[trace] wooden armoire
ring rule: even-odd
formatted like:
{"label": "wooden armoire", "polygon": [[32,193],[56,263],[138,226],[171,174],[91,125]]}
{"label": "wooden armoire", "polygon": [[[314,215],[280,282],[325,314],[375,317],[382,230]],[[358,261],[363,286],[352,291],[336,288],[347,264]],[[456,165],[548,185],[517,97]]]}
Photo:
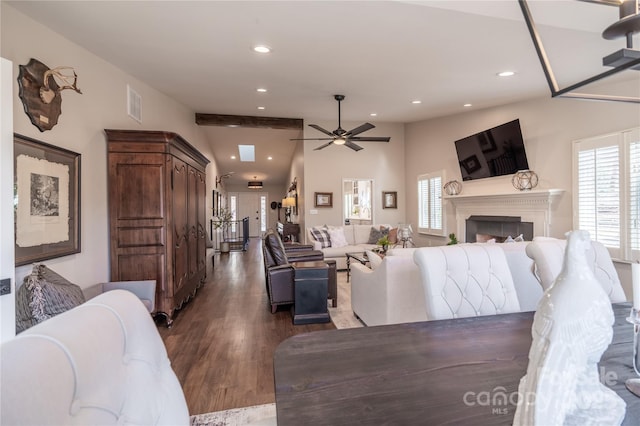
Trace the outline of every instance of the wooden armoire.
{"label": "wooden armoire", "polygon": [[178,134],[160,131],[116,130],[106,129],[108,149],[108,194],[110,233],[110,268],[112,281],[156,279],[156,313],[165,315],[168,327],[172,323],[175,310],[192,297],[206,278],[206,189],[205,168],[210,161]]}

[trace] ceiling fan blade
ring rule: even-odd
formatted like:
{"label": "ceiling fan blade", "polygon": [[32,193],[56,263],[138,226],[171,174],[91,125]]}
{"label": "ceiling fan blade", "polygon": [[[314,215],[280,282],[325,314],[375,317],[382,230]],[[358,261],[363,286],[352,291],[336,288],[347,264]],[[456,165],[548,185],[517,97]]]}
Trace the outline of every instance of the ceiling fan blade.
{"label": "ceiling fan blade", "polygon": [[309,126],[327,135],[331,136],[335,136],[334,133],[330,132],[331,131],[326,130],[319,126],[315,124],[309,124]]}
{"label": "ceiling fan blade", "polygon": [[369,123],[365,123],[345,133],[344,136],[351,136],[356,135],[368,130],[375,128],[375,126]]}
{"label": "ceiling fan blade", "polygon": [[327,143],[316,148],[313,150],[320,150],[327,147],[328,146],[334,143],[333,142],[332,140],[331,142]]}
{"label": "ceiling fan blade", "polygon": [[348,138],[351,140],[358,141],[364,141],[383,142],[388,142],[390,141],[390,137],[368,137],[364,136],[366,137],[352,137]]}
{"label": "ceiling fan blade", "polygon": [[334,140],[334,138],[293,138],[289,140],[292,141],[309,140],[320,140],[318,141],[327,140]]}
{"label": "ceiling fan blade", "polygon": [[347,140],[344,145],[352,149],[357,152],[358,151],[364,149],[358,145],[354,143],[349,140]]}

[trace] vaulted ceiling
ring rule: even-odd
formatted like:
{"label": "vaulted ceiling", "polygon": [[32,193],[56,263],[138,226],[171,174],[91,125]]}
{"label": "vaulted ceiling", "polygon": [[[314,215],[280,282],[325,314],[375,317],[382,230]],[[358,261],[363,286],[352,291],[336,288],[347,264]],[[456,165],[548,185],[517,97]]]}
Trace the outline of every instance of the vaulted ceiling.
{"label": "vaulted ceiling", "polygon": [[[478,1],[184,1],[12,1],[7,3],[66,37],[187,106],[195,112],[269,117],[304,118],[308,124],[316,120],[338,120],[333,94],[346,94],[341,117],[349,122],[392,122],[405,123],[503,104],[532,97],[549,96],[549,90],[517,1]],[[619,18],[616,7],[577,1],[530,0],[529,5],[561,87],[604,71],[601,58],[625,46],[624,40],[604,41],[600,33]],[[205,130],[213,145],[220,172],[237,171],[238,164],[229,158],[239,142],[250,140],[271,147],[274,160],[259,159],[254,165],[255,174],[272,183],[284,183],[294,144],[288,138],[300,136],[300,131],[243,129],[211,126]],[[272,53],[258,54],[251,49],[258,44],[269,45]],[[638,79],[638,71],[629,71],[619,78]],[[496,74],[509,69],[516,75],[502,79]]]}

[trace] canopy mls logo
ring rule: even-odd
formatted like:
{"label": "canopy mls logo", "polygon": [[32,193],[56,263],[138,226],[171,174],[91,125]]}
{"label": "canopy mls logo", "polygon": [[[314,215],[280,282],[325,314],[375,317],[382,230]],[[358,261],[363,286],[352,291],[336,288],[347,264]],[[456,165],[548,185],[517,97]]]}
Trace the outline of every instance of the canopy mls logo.
{"label": "canopy mls logo", "polygon": [[[497,386],[490,391],[483,391],[479,392],[469,391],[463,395],[463,403],[467,406],[491,407],[491,411],[493,415],[505,415],[509,414],[511,409],[515,409],[521,403],[534,404],[536,399],[534,392],[528,392],[522,395],[518,390],[508,393],[506,388],[502,386]],[[610,388],[614,386],[618,383],[618,376],[616,372],[612,371],[606,371],[605,367],[600,367],[599,372],[600,382],[604,385]],[[585,403],[588,401],[580,401],[579,399],[578,404]]]}

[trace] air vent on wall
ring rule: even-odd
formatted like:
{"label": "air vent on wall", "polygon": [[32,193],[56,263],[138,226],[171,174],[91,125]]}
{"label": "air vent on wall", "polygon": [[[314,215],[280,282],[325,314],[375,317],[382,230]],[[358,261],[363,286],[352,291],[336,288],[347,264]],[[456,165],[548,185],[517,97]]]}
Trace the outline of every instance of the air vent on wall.
{"label": "air vent on wall", "polygon": [[141,97],[136,91],[131,88],[131,86],[127,85],[127,112],[129,116],[135,120],[140,123],[142,122],[141,115]]}

